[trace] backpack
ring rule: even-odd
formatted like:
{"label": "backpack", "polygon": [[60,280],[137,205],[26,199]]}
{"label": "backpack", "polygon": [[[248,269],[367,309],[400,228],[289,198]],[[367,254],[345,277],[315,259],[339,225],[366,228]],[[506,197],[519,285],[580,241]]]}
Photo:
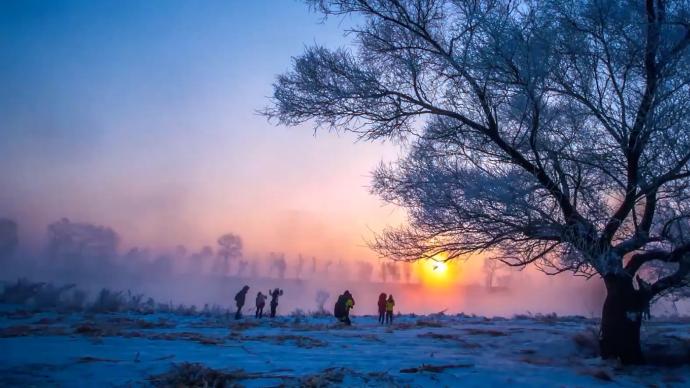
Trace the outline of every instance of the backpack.
{"label": "backpack", "polygon": [[334,307],[334,315],[337,319],[346,315],[345,308],[346,297],[344,295],[340,295]]}

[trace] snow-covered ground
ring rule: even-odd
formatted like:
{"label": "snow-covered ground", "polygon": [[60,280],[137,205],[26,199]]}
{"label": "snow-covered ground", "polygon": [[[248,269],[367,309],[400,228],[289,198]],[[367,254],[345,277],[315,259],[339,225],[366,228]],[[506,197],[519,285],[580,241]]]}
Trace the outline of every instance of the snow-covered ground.
{"label": "snow-covered ground", "polygon": [[[173,385],[194,379],[201,385],[222,380],[243,386],[339,386],[545,386],[687,386],[690,382],[690,369],[687,365],[678,367],[645,366],[641,368],[623,367],[612,361],[603,361],[596,357],[596,321],[581,318],[531,317],[510,319],[463,316],[398,316],[393,326],[380,326],[372,316],[354,317],[353,327],[342,327],[329,317],[293,316],[259,320],[249,317],[236,321],[220,316],[153,314],[30,313],[5,305],[0,312],[0,386],[72,386]],[[645,322],[643,335],[648,351],[669,350],[668,343],[677,344],[686,355],[690,337],[687,322]]]}

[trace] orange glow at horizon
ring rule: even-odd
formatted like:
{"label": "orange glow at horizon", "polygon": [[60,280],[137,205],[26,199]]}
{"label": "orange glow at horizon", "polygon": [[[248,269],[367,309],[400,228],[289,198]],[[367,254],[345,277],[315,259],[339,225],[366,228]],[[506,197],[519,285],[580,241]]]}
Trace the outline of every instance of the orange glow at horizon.
{"label": "orange glow at horizon", "polygon": [[450,263],[446,261],[447,255],[443,254],[439,254],[431,258],[418,261],[418,270],[420,281],[426,286],[436,288],[442,288],[458,282],[458,271],[453,271],[450,266],[454,267],[450,261]]}

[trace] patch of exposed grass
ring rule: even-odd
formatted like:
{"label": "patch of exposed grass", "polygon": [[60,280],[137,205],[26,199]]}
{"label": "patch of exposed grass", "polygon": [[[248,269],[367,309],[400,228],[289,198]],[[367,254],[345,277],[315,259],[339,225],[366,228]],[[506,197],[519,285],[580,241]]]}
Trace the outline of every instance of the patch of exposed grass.
{"label": "patch of exposed grass", "polygon": [[467,329],[462,329],[466,331],[468,335],[487,335],[493,337],[506,336],[510,335],[507,333],[502,331],[491,329],[465,328]]}
{"label": "patch of exposed grass", "polygon": [[582,369],[578,372],[583,375],[588,375],[602,381],[610,382],[614,381],[613,377],[610,372],[604,369],[600,368],[590,368],[586,369]]}
{"label": "patch of exposed grass", "polygon": [[346,374],[350,372],[347,368],[337,367],[335,368],[328,368],[319,373],[300,378],[298,386],[310,388],[319,388],[335,386],[340,386],[343,384]]}
{"label": "patch of exposed grass", "polygon": [[282,345],[294,345],[301,348],[307,348],[307,349],[319,347],[324,347],[328,345],[328,343],[322,340],[306,336],[287,334],[289,335],[270,335],[252,336],[240,337],[239,340],[264,341]]}
{"label": "patch of exposed grass", "polygon": [[440,373],[448,369],[466,368],[470,368],[475,365],[467,362],[466,364],[458,364],[436,365],[430,365],[424,364],[418,367],[400,369],[400,373],[419,373],[423,372]]}
{"label": "patch of exposed grass", "polygon": [[428,333],[419,334],[418,337],[423,338],[427,338],[440,340],[444,340],[448,341],[448,340],[456,342],[464,348],[471,349],[481,348],[481,344],[473,342],[470,342],[466,340],[459,335],[455,334],[438,333],[426,332]]}
{"label": "patch of exposed grass", "polygon": [[101,362],[116,363],[122,361],[120,360],[110,359],[91,356],[82,356],[77,359],[78,364],[79,363],[88,363]]}
{"label": "patch of exposed grass", "polygon": [[35,325],[15,325],[10,327],[0,328],[0,338],[18,337],[27,336],[53,336],[66,335],[67,331],[61,327],[47,327]]}
{"label": "patch of exposed grass", "polygon": [[159,319],[154,321],[141,319],[134,319],[127,317],[112,317],[106,321],[108,325],[112,325],[117,327],[121,329],[149,329],[172,328],[176,327],[175,323],[165,319]]}
{"label": "patch of exposed grass", "polygon": [[521,361],[528,364],[539,366],[552,366],[556,364],[556,361],[550,358],[543,357],[539,357],[534,355],[530,355],[528,354],[518,359]]}
{"label": "patch of exposed grass", "polygon": [[158,387],[231,387],[240,386],[238,382],[245,379],[250,375],[242,369],[238,369],[226,371],[213,369],[198,363],[186,363],[174,364],[172,368],[168,371],[157,375],[150,376],[148,380],[153,386]]}
{"label": "patch of exposed grass", "polygon": [[211,337],[203,335],[199,333],[191,332],[171,332],[169,333],[154,333],[144,336],[147,338],[153,340],[166,340],[170,341],[177,340],[181,340],[194,341],[204,345],[221,345],[225,343],[225,339],[216,337]]}
{"label": "patch of exposed grass", "polygon": [[598,334],[595,328],[591,328],[581,332],[575,333],[572,337],[572,339],[575,344],[579,354],[586,357],[596,357],[599,353],[599,345]]}
{"label": "patch of exposed grass", "polygon": [[414,329],[427,327],[436,328],[444,327],[445,325],[442,321],[420,319],[415,322],[407,322],[395,323],[388,327],[392,329],[405,330]]}

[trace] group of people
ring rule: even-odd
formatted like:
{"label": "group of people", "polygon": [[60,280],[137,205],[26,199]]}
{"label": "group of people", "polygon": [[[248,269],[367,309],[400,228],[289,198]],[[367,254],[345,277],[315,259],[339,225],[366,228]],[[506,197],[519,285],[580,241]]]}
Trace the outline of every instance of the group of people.
{"label": "group of people", "polygon": [[[347,289],[343,294],[339,296],[334,308],[334,314],[337,319],[349,326],[351,322],[349,315],[350,310],[354,307],[355,303],[353,296]],[[393,296],[380,293],[378,301],[379,323],[384,324],[392,324],[393,320],[393,314],[395,303]]]}
{"label": "group of people", "polygon": [[393,313],[395,302],[392,294],[387,296],[386,293],[380,293],[378,301],[378,308],[379,316],[378,320],[380,324],[392,324],[393,320]]}
{"label": "group of people", "polygon": [[[269,296],[271,297],[270,306],[270,317],[275,318],[279,297],[283,295],[283,289],[276,288],[268,291],[268,295],[258,292],[256,298],[256,305],[255,318],[259,319],[263,318],[263,311]],[[351,322],[349,315],[350,311],[355,305],[355,301],[349,290],[347,290],[337,298],[334,308],[334,316],[341,322],[349,326]],[[380,324],[392,324],[393,320],[393,312],[395,304],[393,296],[385,293],[380,293],[378,301],[378,308],[379,316],[378,320]],[[241,312],[246,300],[246,296],[250,288],[246,284],[235,296],[237,310],[235,315],[235,319],[239,319],[242,317]]]}
{"label": "group of people", "polygon": [[[255,318],[263,318],[263,311],[268,297],[269,296],[271,297],[270,306],[270,317],[273,318],[276,316],[276,312],[278,305],[278,298],[283,295],[283,289],[276,288],[269,291],[267,296],[260,292],[257,293],[255,304],[256,308],[255,314]],[[249,286],[245,285],[235,296],[235,298],[237,309],[235,316],[236,320],[241,318],[241,311],[245,303],[247,294],[250,288]]]}

